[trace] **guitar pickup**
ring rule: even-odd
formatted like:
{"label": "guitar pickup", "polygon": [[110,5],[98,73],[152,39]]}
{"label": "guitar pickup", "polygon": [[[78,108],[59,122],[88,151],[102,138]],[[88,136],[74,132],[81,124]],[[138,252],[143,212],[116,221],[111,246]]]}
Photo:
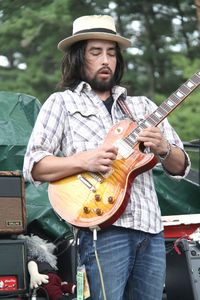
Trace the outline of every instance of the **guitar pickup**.
{"label": "guitar pickup", "polygon": [[118,148],[117,160],[118,159],[127,159],[134,151],[134,150],[128,143],[121,139],[119,140],[117,140],[114,144],[114,146]]}

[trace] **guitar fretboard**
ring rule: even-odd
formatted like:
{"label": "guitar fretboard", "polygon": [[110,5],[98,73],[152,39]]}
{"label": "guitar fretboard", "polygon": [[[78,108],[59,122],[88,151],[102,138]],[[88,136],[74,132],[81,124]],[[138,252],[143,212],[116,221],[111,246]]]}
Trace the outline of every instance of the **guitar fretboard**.
{"label": "guitar fretboard", "polygon": [[200,71],[197,71],[194,75],[183,84],[182,83],[181,87],[168,97],[157,109],[144,120],[124,139],[128,144],[129,146],[133,147],[136,141],[138,134],[144,129],[148,127],[154,126],[158,126],[176,107],[184,101],[189,94],[190,94],[199,86],[200,82]]}

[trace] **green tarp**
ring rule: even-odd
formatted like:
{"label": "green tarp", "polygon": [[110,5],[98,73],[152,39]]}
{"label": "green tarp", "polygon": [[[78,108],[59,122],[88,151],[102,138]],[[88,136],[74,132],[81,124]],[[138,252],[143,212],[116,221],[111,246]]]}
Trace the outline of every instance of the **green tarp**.
{"label": "green tarp", "polygon": [[[18,93],[6,92],[2,91],[0,94],[0,171],[22,171],[23,160],[27,145],[34,123],[41,106],[39,100],[32,96]],[[200,212],[200,190],[198,186],[186,180],[179,182],[174,181],[165,175],[161,168],[156,167],[154,171],[155,182],[162,213],[164,215],[187,214],[194,214]],[[27,221],[28,225],[34,224],[38,226],[47,233],[53,236],[60,236],[67,233],[71,237],[71,227],[63,221],[59,219],[52,209],[48,200],[47,189],[47,184],[44,184],[37,188],[30,183],[26,182],[25,192],[26,200]]]}
{"label": "green tarp", "polygon": [[[32,96],[18,93],[7,92],[1,91],[0,94],[0,171],[20,171],[22,174],[23,162],[24,156],[29,138],[38,113],[41,106],[39,100]],[[64,234],[71,236],[71,231],[69,225],[65,222],[59,219],[50,206],[47,193],[47,184],[44,184],[37,188],[32,184],[26,182],[25,185],[26,212],[27,216],[27,224],[31,226],[32,224],[52,237],[61,236]]]}
{"label": "green tarp", "polygon": [[200,187],[192,182],[187,180],[188,179],[183,179],[179,181],[174,180],[169,177],[163,172],[162,168],[156,167],[154,170],[154,179],[161,209],[162,215],[165,216],[172,215],[195,214],[200,214]]}

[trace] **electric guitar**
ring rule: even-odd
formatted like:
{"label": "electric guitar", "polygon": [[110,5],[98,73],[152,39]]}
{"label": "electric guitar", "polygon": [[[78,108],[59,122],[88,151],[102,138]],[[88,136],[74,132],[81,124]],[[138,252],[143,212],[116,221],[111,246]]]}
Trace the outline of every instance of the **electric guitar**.
{"label": "electric guitar", "polygon": [[123,120],[113,126],[106,137],[104,142],[112,143],[118,147],[118,155],[112,166],[112,171],[108,174],[85,172],[56,181],[49,183],[48,191],[50,203],[57,214],[64,220],[77,227],[88,228],[104,228],[114,223],[124,211],[128,202],[131,186],[135,177],[140,174],[154,167],[157,162],[157,160],[153,153],[147,153],[141,149],[141,143],[137,143],[137,136],[143,129],[152,126],[158,126],[163,119],[167,117],[191,92],[199,86],[200,82],[200,71],[198,71],[168,98],[150,115],[138,125],[134,122],[128,119]]}

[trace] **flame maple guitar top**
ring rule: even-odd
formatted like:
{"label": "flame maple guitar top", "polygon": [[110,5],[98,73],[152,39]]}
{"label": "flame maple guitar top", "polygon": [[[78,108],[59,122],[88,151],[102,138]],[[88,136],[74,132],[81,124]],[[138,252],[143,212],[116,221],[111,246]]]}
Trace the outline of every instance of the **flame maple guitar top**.
{"label": "flame maple guitar top", "polygon": [[[115,160],[112,166],[112,170],[111,174],[104,176],[94,173],[86,172],[68,177],[61,180],[50,182],[48,190],[50,202],[53,208],[61,218],[69,223],[78,227],[85,227],[90,228],[98,226],[103,228],[114,223],[124,211],[128,202],[131,185],[135,177],[139,174],[151,168],[155,165],[157,160],[153,154],[144,154],[139,149],[137,142],[133,148],[133,153],[126,158],[120,157]],[[112,127],[105,139],[104,143],[109,143],[114,144],[118,141],[126,137],[136,127],[135,123],[129,120],[123,120]]]}

